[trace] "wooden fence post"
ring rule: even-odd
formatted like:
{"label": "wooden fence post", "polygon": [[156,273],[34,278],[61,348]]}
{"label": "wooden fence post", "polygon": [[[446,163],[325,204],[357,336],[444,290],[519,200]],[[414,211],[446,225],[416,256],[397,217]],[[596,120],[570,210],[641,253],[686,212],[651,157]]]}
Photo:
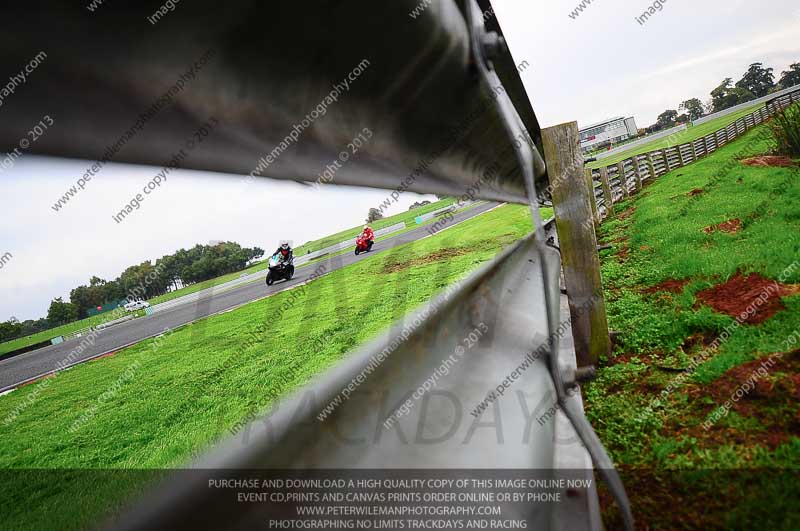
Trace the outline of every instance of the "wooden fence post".
{"label": "wooden fence post", "polygon": [[596,230],[601,221],[598,211],[596,203],[596,199],[594,189],[594,184],[592,176],[592,170],[587,168],[585,171],[586,181],[588,186],[589,192],[590,205],[591,207],[593,220],[594,220],[595,228]]}
{"label": "wooden fence post", "polygon": [[620,183],[623,195],[624,198],[628,198],[629,194],[625,172],[624,162],[620,162],[617,164],[618,172],[618,176]]}
{"label": "wooden fence post", "polygon": [[585,222],[592,216],[591,204],[588,196],[590,192],[583,170],[583,157],[579,146],[580,142],[577,121],[541,130],[546,164],[552,189],[552,197],[559,243],[571,317],[572,329],[578,367],[596,366],[600,355],[607,355],[611,348],[605,307],[596,237],[593,225]]}
{"label": "wooden fence post", "polygon": [[652,180],[654,180],[659,177],[658,176],[653,159],[652,152],[648,152],[647,155],[648,165],[650,169]]}
{"label": "wooden fence post", "polygon": [[608,171],[606,165],[600,168],[601,183],[605,204],[607,216],[610,218],[615,216],[615,211],[613,203],[613,196],[608,178]]}
{"label": "wooden fence post", "polygon": [[640,165],[638,155],[634,155],[633,158],[635,177],[636,187],[635,192],[640,192],[642,188],[642,182],[640,172]]}

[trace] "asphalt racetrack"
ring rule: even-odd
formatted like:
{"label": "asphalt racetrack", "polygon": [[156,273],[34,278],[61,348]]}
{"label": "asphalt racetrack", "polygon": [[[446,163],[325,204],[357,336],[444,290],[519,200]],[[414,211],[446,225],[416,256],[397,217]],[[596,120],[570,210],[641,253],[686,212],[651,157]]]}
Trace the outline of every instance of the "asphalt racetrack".
{"label": "asphalt racetrack", "polygon": [[[267,287],[264,280],[265,272],[252,282],[227,289],[220,285],[218,293],[160,311],[148,316],[135,319],[106,328],[96,336],[94,345],[86,347],[78,357],[71,360],[70,366],[90,360],[161,334],[166,330],[175,328],[205,317],[235,308],[242,305],[274,294],[305,282],[322,263],[326,264],[326,272],[333,271],[407,243],[422,239],[429,235],[430,224],[392,237],[378,238],[372,252],[357,256],[350,252],[297,268],[294,278],[289,281],[281,281]],[[52,345],[0,361],[0,393],[4,392],[57,371],[70,354],[82,342],[80,337],[56,345]],[[455,214],[452,221],[447,224],[447,228],[495,208],[498,203],[485,203]]]}

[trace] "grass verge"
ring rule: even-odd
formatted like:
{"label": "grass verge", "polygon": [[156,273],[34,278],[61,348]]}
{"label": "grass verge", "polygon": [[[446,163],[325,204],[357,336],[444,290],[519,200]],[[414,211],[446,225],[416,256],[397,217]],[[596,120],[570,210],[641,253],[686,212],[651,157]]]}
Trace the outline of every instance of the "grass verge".
{"label": "grass verge", "polygon": [[[622,333],[612,356],[605,360],[597,380],[586,387],[587,415],[628,482],[628,493],[642,529],[734,528],[795,529],[799,528],[797,469],[800,465],[800,415],[796,412],[800,391],[800,288],[800,168],[749,167],[738,160],[768,151],[771,146],[762,126],[701,161],[661,177],[634,199],[620,205],[618,217],[603,224],[599,232],[600,242],[613,244],[613,249],[601,252],[609,325]],[[767,305],[755,306],[753,319],[725,311],[759,295],[753,285],[781,280],[787,287]],[[608,510],[610,529],[620,524]]]}

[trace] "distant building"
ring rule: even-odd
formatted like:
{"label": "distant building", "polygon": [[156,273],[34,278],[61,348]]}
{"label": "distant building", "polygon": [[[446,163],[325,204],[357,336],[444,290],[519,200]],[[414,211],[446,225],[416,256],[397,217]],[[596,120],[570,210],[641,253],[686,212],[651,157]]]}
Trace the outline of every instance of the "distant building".
{"label": "distant building", "polygon": [[584,127],[580,129],[580,141],[581,149],[586,152],[614,145],[634,137],[638,136],[638,129],[633,117],[616,117],[611,119]]}

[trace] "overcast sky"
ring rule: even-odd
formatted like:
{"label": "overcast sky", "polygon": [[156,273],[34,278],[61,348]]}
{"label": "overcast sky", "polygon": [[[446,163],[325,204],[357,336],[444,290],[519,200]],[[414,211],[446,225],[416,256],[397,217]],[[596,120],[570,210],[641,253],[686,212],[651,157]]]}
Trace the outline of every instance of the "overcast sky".
{"label": "overcast sky", "polygon": [[[0,256],[9,251],[13,256],[0,270],[0,321],[14,316],[21,320],[45,316],[51,298],[68,296],[69,290],[94,274],[113,280],[126,266],[212,240],[229,240],[270,250],[283,238],[291,238],[296,245],[362,223],[366,211],[386,198],[386,191],[327,187],[321,192],[295,184],[261,179],[246,186],[240,179],[204,174],[204,179],[190,179],[197,172],[175,172],[164,187],[119,225],[110,217],[155,174],[154,169],[110,163],[62,212],[55,213],[49,207],[86,168],[86,162],[25,156],[10,170],[0,171]],[[531,66],[522,76],[542,126],[573,120],[586,124],[619,115],[633,115],[640,127],[651,124],[664,109],[677,109],[679,102],[694,96],[706,101],[711,90],[725,77],[740,78],[750,62],[762,61],[779,73],[790,63],[800,61],[800,9],[793,0],[770,0],[762,3],[740,0],[668,0],[661,11],[642,26],[634,19],[652,3],[629,0],[594,0],[576,19],[569,17],[578,0],[494,0],[495,8],[517,63],[527,60]],[[402,212],[419,197],[408,193],[390,213]]]}

